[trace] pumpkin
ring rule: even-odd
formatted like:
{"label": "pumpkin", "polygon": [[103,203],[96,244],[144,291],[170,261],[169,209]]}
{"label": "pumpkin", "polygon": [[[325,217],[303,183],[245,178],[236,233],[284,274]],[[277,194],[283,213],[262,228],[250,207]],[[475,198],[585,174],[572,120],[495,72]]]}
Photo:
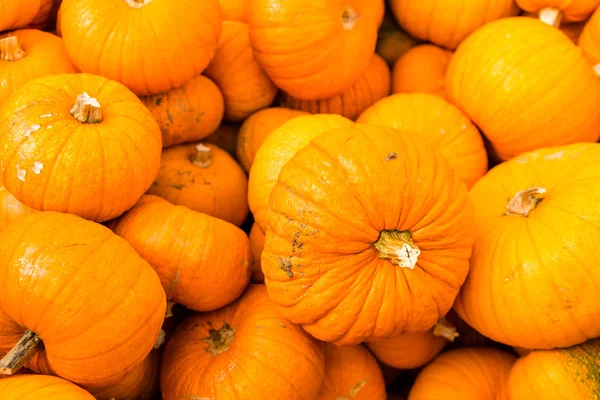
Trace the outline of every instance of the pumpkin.
{"label": "pumpkin", "polygon": [[0,229],[1,229],[11,223],[21,215],[28,214],[36,211],[27,206],[19,202],[11,193],[7,191],[0,182]]}
{"label": "pumpkin", "polygon": [[594,142],[600,137],[600,83],[579,49],[560,31],[532,18],[516,17],[492,22],[477,31],[464,42],[453,56],[446,75],[446,86],[450,101],[462,109],[487,137],[500,158],[505,160],[534,149],[587,141]]}
{"label": "pumpkin", "polygon": [[403,132],[415,134],[435,147],[444,155],[458,175],[469,188],[486,173],[488,164],[487,156],[483,141],[478,130],[460,110],[442,98],[431,94],[413,93],[409,94],[398,94],[382,99],[366,110],[358,119],[358,123],[382,125],[391,127]]}
{"label": "pumpkin", "polygon": [[219,126],[223,117],[224,109],[223,95],[217,85],[208,78],[202,75],[188,81],[182,86],[159,94],[142,97],[142,101],[150,111],[158,123],[161,130],[163,147],[167,147],[177,144],[203,139],[213,133]]}
{"label": "pumpkin", "polygon": [[32,79],[47,75],[65,73],[74,73],[78,71],[69,58],[64,47],[62,40],[58,37],[49,33],[32,29],[24,29],[0,35],[0,105],[16,90]]}
{"label": "pumpkin", "polygon": [[[575,22],[562,22],[558,27],[561,31],[567,35],[574,43],[578,43],[578,39],[582,32],[588,20],[587,18],[586,20]],[[526,12],[521,15],[536,18],[538,18],[538,14],[541,19],[542,13]]]}
{"label": "pumpkin", "polygon": [[325,359],[325,377],[316,400],[348,399],[357,400],[386,400],[385,384],[381,370],[372,354],[362,345],[350,346],[338,346],[326,343],[324,347]]}
{"label": "pumpkin", "polygon": [[399,27],[392,15],[386,13],[379,29],[376,47],[376,52],[391,66],[402,56],[413,47],[417,45],[418,41],[410,36]]}
{"label": "pumpkin", "polygon": [[264,398],[266,394],[275,399],[314,400],[324,378],[324,357],[322,345],[299,327],[291,323],[282,316],[269,298],[263,285],[250,285],[245,294],[236,302],[220,310],[211,313],[191,315],[180,325],[166,347],[161,370],[161,387],[164,400],[203,398],[247,400]]}
{"label": "pumpkin", "polygon": [[52,374],[89,388],[98,388],[118,382],[122,376],[143,361],[152,348],[164,318],[166,303],[164,293],[157,275],[126,241],[113,234],[108,228],[72,215],[53,212],[41,212],[23,216],[0,232],[0,314],[4,314],[0,328],[0,353],[10,350],[0,362],[0,374],[11,374],[31,359],[27,367],[38,373]]}
{"label": "pumpkin", "polygon": [[570,346],[600,336],[600,320],[594,316],[600,314],[600,305],[596,300],[596,287],[600,286],[600,272],[592,267],[597,252],[596,239],[600,240],[600,216],[597,211],[596,192],[600,175],[600,144],[580,144],[542,149],[524,154],[493,169],[472,188],[471,194],[475,207],[475,240],[469,275],[456,301],[455,309],[467,323],[489,338],[508,345],[536,349],[545,349]]}
{"label": "pumpkin", "polygon": [[527,349],[520,347],[515,346],[512,348],[515,353],[522,357],[523,357],[529,354],[535,350]]}
{"label": "pumpkin", "polygon": [[47,26],[50,19],[51,15],[50,15],[53,9],[54,5],[54,0],[41,0],[39,9],[34,18],[28,25],[28,27],[33,28],[45,29]]}
{"label": "pumpkin", "polygon": [[578,45],[583,51],[586,57],[594,66],[594,70],[597,75],[600,75],[600,7],[596,11],[585,25],[583,30],[578,39]]}
{"label": "pumpkin", "polygon": [[319,113],[334,114],[338,114],[350,119],[354,120],[367,108],[380,99],[390,94],[391,82],[390,71],[385,61],[379,55],[374,54],[369,65],[359,80],[349,89],[338,95],[326,99],[318,100],[304,100],[298,99],[284,93],[279,103],[285,107],[306,111],[313,114]]}
{"label": "pumpkin", "polygon": [[519,7],[527,12],[539,14],[539,19],[550,26],[557,27],[561,25],[561,21],[570,22],[576,22],[583,21],[589,17],[600,4],[600,0],[571,0],[567,1],[559,0],[515,0]]}
{"label": "pumpkin", "polygon": [[280,88],[294,97],[306,100],[325,99],[343,93],[356,83],[367,69],[375,49],[378,30],[384,14],[384,0],[354,0],[347,2],[336,0],[326,0],[309,3],[299,0],[254,0],[251,4],[249,15],[250,41],[256,59],[274,83]]}
{"label": "pumpkin", "polygon": [[495,20],[519,14],[519,10],[514,0],[449,0],[445,1],[433,0],[390,0],[390,7],[401,27],[414,37],[450,49],[454,49],[473,32],[479,28]]}
{"label": "pumpkin", "polygon": [[224,123],[218,127],[215,132],[214,132],[203,140],[204,142],[212,144],[226,151],[231,157],[235,158],[236,154],[239,130],[241,129],[239,124]]}
{"label": "pumpkin", "polygon": [[119,215],[134,205],[152,183],[159,169],[161,144],[159,128],[150,113],[137,97],[121,84],[98,76],[86,74],[61,74],[36,79],[27,83],[5,101],[0,108],[0,170],[5,187],[21,202],[34,209],[67,212],[98,222],[106,221]]}
{"label": "pumpkin", "polygon": [[5,379],[0,380],[0,397],[5,400],[95,400],[94,396],[87,392],[83,389],[63,379],[54,376],[38,375],[20,375]]}
{"label": "pumpkin", "polygon": [[251,228],[249,235],[249,240],[252,256],[252,273],[251,278],[252,282],[257,283],[264,283],[264,275],[261,268],[261,258],[262,252],[264,248],[265,239],[265,235],[260,229],[256,223],[254,223]]}
{"label": "pumpkin", "polygon": [[224,119],[233,122],[240,122],[256,111],[271,105],[277,93],[277,88],[271,81],[256,61],[249,42],[248,24],[237,21],[224,21],[222,33],[216,54],[204,73],[222,89],[225,105]]}
{"label": "pumpkin", "polygon": [[256,153],[268,135],[274,130],[289,120],[297,116],[308,115],[308,113],[303,111],[279,107],[268,108],[258,111],[245,120],[240,129],[237,141],[236,152],[237,158],[244,169],[249,172],[254,160]]}
{"label": "pumpkin", "polygon": [[250,4],[250,0],[219,0],[224,21],[232,20],[237,21],[247,22],[249,12]]}
{"label": "pumpkin", "polygon": [[184,0],[175,2],[167,0],[64,0],[61,7],[60,16],[61,33],[68,53],[81,71],[100,75],[121,82],[138,95],[146,95],[160,93],[182,85],[203,71],[214,56],[221,32],[221,14],[218,0]]}
{"label": "pumpkin", "polygon": [[418,92],[435,94],[446,98],[445,79],[446,71],[453,54],[452,52],[436,46],[428,44],[424,44],[413,48],[406,52],[395,64],[392,71],[392,93],[407,93]]}
{"label": "pumpkin", "polygon": [[542,350],[533,352],[517,360],[509,375],[508,383],[510,400],[574,399],[588,400],[597,399],[600,392],[600,341],[596,339],[566,349]]}
{"label": "pumpkin", "polygon": [[465,186],[442,155],[418,137],[410,134],[403,135],[389,127],[358,124],[354,126],[333,129],[317,137],[298,153],[282,168],[270,197],[266,240],[261,262],[269,295],[280,307],[282,314],[319,339],[341,345],[373,341],[397,334],[427,330],[448,312],[467,274],[471,247],[472,207]]}
{"label": "pumpkin", "polygon": [[508,376],[516,358],[511,354],[497,349],[485,348],[474,349],[464,348],[444,353],[423,369],[418,376],[407,400],[442,400],[487,399],[508,400]]}
{"label": "pumpkin", "polygon": [[115,224],[113,231],[129,242],[132,246],[157,272],[167,296],[167,300],[172,300],[196,311],[213,311],[235,300],[243,291],[249,282],[251,270],[251,259],[250,246],[246,234],[236,226],[222,220],[194,211],[182,206],[176,206],[156,196],[145,196]]}
{"label": "pumpkin", "polygon": [[247,195],[247,178],[242,168],[223,150],[211,144],[204,144],[200,143],[174,146],[163,151],[160,170],[157,178],[148,191],[148,194],[153,194],[161,197],[176,205],[182,205],[192,210],[207,214],[239,226],[245,221],[248,212]]}
{"label": "pumpkin", "polygon": [[311,140],[330,129],[353,125],[353,121],[337,115],[321,114],[315,115],[301,116],[291,119],[271,132],[257,151],[249,177],[248,188],[248,202],[256,223],[262,231],[266,232],[268,227],[266,215],[269,205],[269,197],[272,189],[276,184],[278,175],[282,168],[300,149],[309,144]]}
{"label": "pumpkin", "polygon": [[0,32],[27,26],[37,17],[41,7],[48,0],[3,0],[0,4]]}

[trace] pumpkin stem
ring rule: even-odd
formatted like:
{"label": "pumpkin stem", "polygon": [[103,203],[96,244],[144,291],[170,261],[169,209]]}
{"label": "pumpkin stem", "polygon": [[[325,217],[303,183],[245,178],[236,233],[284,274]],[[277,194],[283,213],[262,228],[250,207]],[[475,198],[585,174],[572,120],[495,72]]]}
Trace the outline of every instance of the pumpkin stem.
{"label": "pumpkin stem", "polygon": [[148,4],[153,0],[125,0],[125,1],[130,7],[134,8],[139,9]]}
{"label": "pumpkin stem", "polygon": [[168,302],[167,300],[167,305],[165,314],[165,318],[168,318],[173,316],[173,311],[172,313],[173,308],[176,303],[175,301],[169,300]]}
{"label": "pumpkin stem", "polygon": [[0,40],[0,60],[9,61],[15,61],[21,59],[27,55],[21,46],[17,37],[15,36],[10,36]]}
{"label": "pumpkin stem", "polygon": [[410,231],[385,230],[381,232],[377,241],[373,243],[373,247],[379,252],[379,259],[390,259],[393,264],[405,268],[414,269],[420,254],[420,249],[412,242],[412,235]]}
{"label": "pumpkin stem", "polygon": [[77,96],[76,102],[70,111],[71,115],[81,123],[89,123],[89,124],[102,122],[102,113],[100,104],[97,99],[90,97],[85,91],[83,93]]}
{"label": "pumpkin stem", "polygon": [[29,330],[26,330],[23,336],[17,343],[0,361],[0,375],[12,375],[27,363],[39,351],[43,349],[43,343],[40,337],[36,334]]}
{"label": "pumpkin stem", "polygon": [[452,343],[459,335],[456,329],[453,325],[449,324],[445,317],[442,317],[433,328],[433,335],[436,337],[442,337],[446,339]]}
{"label": "pumpkin stem", "polygon": [[211,326],[208,337],[203,340],[208,343],[207,351],[215,355],[222,353],[228,350],[234,338],[235,334],[235,330],[231,328],[229,324],[224,323],[222,327],[218,330],[216,330]]}
{"label": "pumpkin stem", "polygon": [[546,189],[542,187],[533,187],[518,192],[508,203],[506,207],[508,214],[527,217],[532,210],[536,208],[537,204],[546,197]]}
{"label": "pumpkin stem", "polygon": [[555,8],[547,7],[540,10],[539,15],[539,19],[543,22],[549,25],[557,28],[560,26],[563,15],[562,11]]}
{"label": "pumpkin stem", "polygon": [[191,157],[190,159],[194,165],[198,166],[202,168],[207,168],[211,165],[212,161],[212,152],[210,148],[201,143],[196,146],[196,154]]}
{"label": "pumpkin stem", "polygon": [[344,29],[347,30],[352,30],[356,23],[356,21],[359,17],[359,14],[356,13],[353,8],[349,6],[345,6],[342,12],[342,24]]}

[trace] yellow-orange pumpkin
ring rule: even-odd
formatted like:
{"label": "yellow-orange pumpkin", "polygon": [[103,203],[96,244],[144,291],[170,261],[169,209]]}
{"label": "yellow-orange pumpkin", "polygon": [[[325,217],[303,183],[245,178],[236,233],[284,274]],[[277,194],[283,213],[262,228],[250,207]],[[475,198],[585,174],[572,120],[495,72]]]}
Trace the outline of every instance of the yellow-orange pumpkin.
{"label": "yellow-orange pumpkin", "polygon": [[265,240],[265,235],[260,229],[256,223],[254,223],[251,228],[249,235],[250,246],[252,255],[252,273],[251,278],[252,282],[257,283],[264,283],[264,275],[261,268],[261,260],[262,252],[264,248]]}
{"label": "yellow-orange pumpkin", "polygon": [[430,44],[425,44],[413,48],[404,54],[395,64],[392,71],[392,93],[410,93],[414,92],[429,93],[441,96],[446,98],[445,77],[448,65],[452,57],[452,52]]}
{"label": "yellow-orange pumpkin", "polygon": [[579,37],[578,42],[579,47],[583,50],[585,55],[590,62],[594,65],[594,69],[597,75],[600,75],[600,8],[596,10],[596,11],[585,25],[584,29]]}
{"label": "yellow-orange pumpkin", "polygon": [[570,22],[578,22],[583,21],[589,17],[596,9],[600,3],[600,0],[570,0],[566,1],[562,0],[515,0],[519,7],[527,12],[532,13],[539,14],[540,20],[549,25],[557,27],[561,25],[561,21]]}
{"label": "yellow-orange pumpkin", "polygon": [[0,32],[18,28],[23,28],[42,16],[49,1],[51,6],[51,0],[3,0],[0,4]]}
{"label": "yellow-orange pumpkin", "polygon": [[9,192],[4,187],[0,181],[0,229],[1,229],[9,224],[20,216],[26,214],[30,213],[35,212],[35,210],[21,203]]}
{"label": "yellow-orange pumpkin", "polygon": [[20,375],[5,379],[0,380],[0,397],[4,400],[95,400],[94,396],[77,386],[63,379],[54,376],[38,375]]}
{"label": "yellow-orange pumpkin", "polygon": [[226,21],[232,20],[237,21],[247,22],[251,0],[219,0],[221,8],[223,20]]}

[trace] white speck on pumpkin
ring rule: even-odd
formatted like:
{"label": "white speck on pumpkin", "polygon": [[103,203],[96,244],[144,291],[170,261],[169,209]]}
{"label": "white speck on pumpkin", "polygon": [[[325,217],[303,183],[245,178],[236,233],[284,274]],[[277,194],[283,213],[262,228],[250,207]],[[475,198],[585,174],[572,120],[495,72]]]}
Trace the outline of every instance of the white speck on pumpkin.
{"label": "white speck on pumpkin", "polygon": [[39,175],[41,171],[44,167],[43,163],[39,161],[34,161],[34,163],[32,169],[32,170],[34,173]]}
{"label": "white speck on pumpkin", "polygon": [[23,153],[22,149],[20,148],[19,147],[18,153],[19,157],[23,160],[25,160],[26,157],[25,156]]}
{"label": "white speck on pumpkin", "polygon": [[21,168],[18,165],[17,168],[17,178],[23,182],[25,181],[26,174],[26,170]]}
{"label": "white speck on pumpkin", "polygon": [[52,117],[53,114],[51,113],[47,114],[45,114],[40,116],[40,118],[48,118]]}
{"label": "white speck on pumpkin", "polygon": [[33,124],[29,129],[25,131],[24,135],[25,137],[29,137],[30,134],[39,130],[41,126],[37,124]]}
{"label": "white speck on pumpkin", "polygon": [[52,128],[52,125],[48,125],[47,127],[46,125],[46,129],[48,129]]}

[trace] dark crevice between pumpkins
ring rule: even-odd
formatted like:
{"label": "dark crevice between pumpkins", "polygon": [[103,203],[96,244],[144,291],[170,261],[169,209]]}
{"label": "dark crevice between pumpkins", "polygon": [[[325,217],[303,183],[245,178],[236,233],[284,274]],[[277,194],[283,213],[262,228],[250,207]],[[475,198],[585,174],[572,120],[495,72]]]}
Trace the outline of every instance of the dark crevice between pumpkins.
{"label": "dark crevice between pumpkins", "polygon": [[0,361],[0,375],[12,375],[25,365],[29,361],[40,351],[44,349],[43,342],[39,336],[30,330],[26,330],[23,336],[15,345]]}
{"label": "dark crevice between pumpkins", "polygon": [[393,230],[381,230],[378,240],[373,243],[373,246],[378,253],[380,259],[388,259],[394,265],[404,268],[414,269],[417,263],[418,258],[420,254],[420,248],[412,241],[412,233],[407,230],[403,231]]}

